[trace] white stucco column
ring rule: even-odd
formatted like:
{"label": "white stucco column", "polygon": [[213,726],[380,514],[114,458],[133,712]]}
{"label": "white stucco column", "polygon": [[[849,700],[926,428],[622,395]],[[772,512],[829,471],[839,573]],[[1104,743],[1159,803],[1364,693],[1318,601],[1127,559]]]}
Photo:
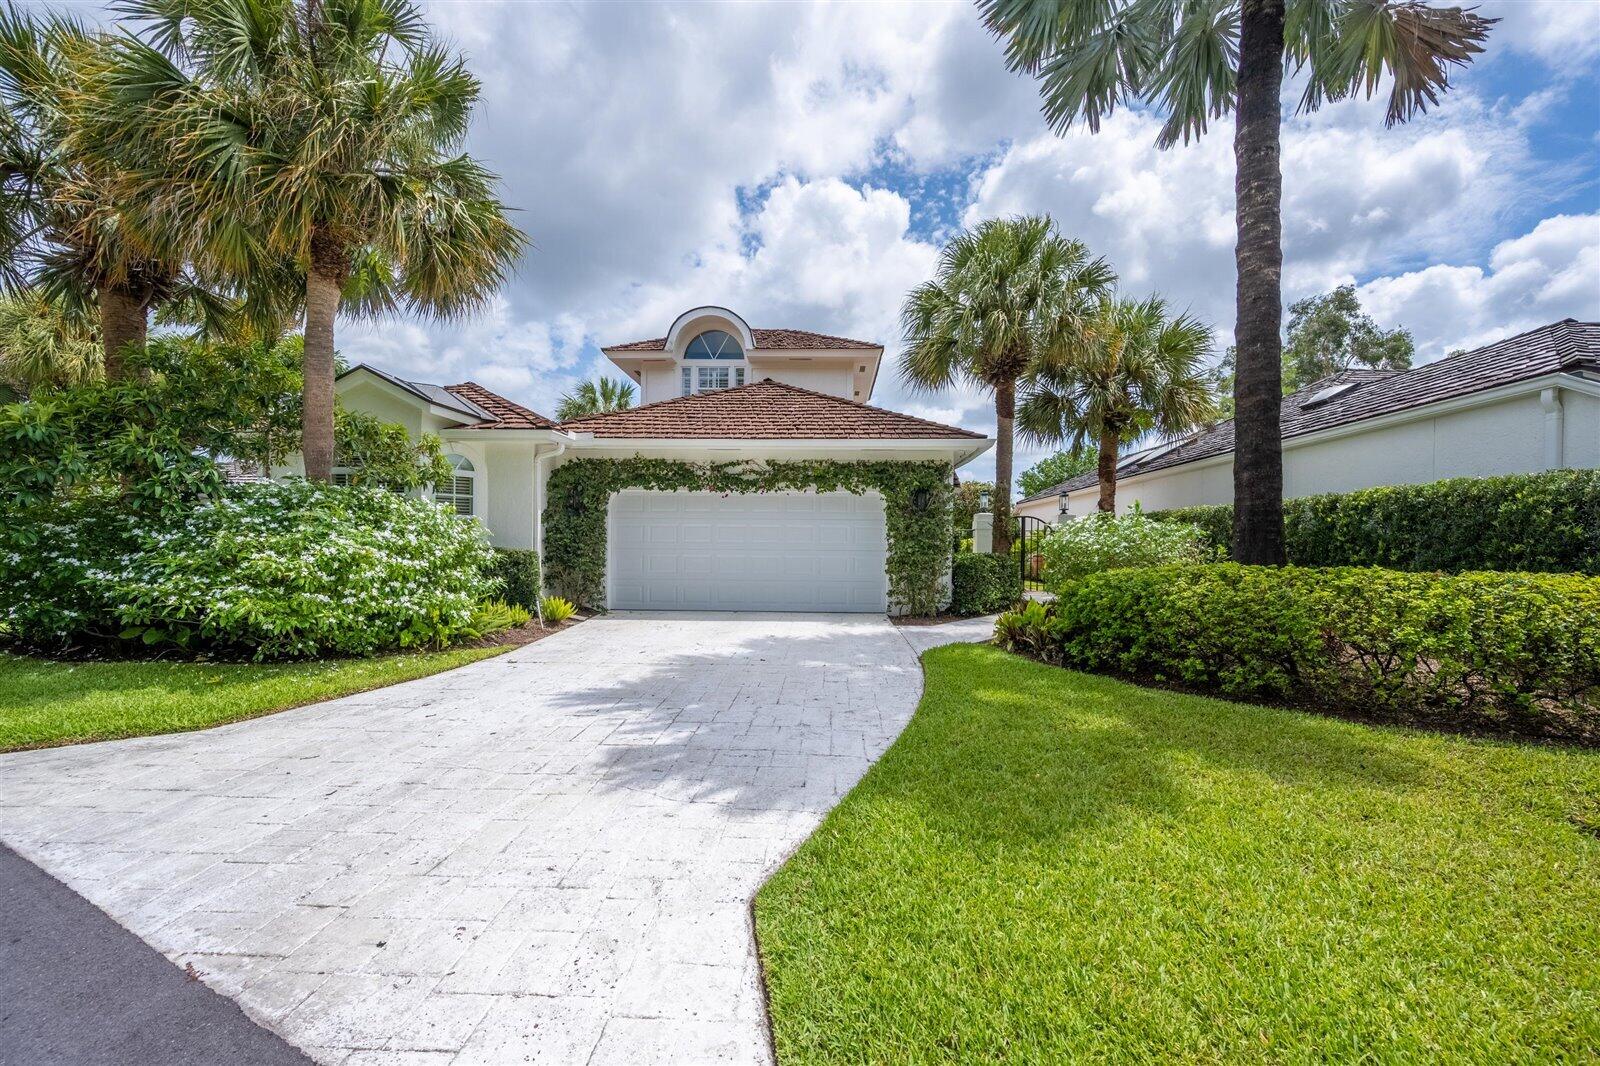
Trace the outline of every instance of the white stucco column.
{"label": "white stucco column", "polygon": [[978,554],[989,554],[993,552],[993,535],[994,515],[989,512],[978,512],[974,514],[972,530],[973,536],[973,553]]}
{"label": "white stucco column", "polygon": [[1564,415],[1561,390],[1554,387],[1542,389],[1540,396],[1541,405],[1544,415],[1545,441],[1544,452],[1544,464],[1546,469],[1551,470],[1562,469],[1565,465],[1564,446]]}

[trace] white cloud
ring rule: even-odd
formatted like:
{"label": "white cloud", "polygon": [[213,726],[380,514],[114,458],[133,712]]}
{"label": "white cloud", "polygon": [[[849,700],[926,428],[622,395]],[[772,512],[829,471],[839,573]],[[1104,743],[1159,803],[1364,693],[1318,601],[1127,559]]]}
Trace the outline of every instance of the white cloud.
{"label": "white cloud", "polygon": [[1556,71],[1573,75],[1591,73],[1594,62],[1600,58],[1600,0],[1489,0],[1478,7],[1480,15],[1502,19],[1491,31],[1487,47],[1490,53],[1502,48],[1538,58]]}
{"label": "white cloud", "polygon": [[1600,214],[1554,216],[1540,222],[1531,232],[1496,245],[1485,266],[1440,264],[1393,276],[1375,278],[1358,288],[1363,305],[1383,325],[1403,325],[1412,330],[1422,359],[1432,359],[1456,348],[1471,348],[1563,318],[1600,319]]}

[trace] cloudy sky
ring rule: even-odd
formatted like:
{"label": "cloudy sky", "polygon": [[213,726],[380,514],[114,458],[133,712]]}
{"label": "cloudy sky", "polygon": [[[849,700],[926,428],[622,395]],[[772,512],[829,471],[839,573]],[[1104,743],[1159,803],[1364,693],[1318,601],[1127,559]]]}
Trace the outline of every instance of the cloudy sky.
{"label": "cloudy sky", "polygon": [[[1220,124],[1201,144],[1157,152],[1153,115],[1122,111],[1099,132],[1053,136],[1040,120],[1034,86],[1008,72],[970,3],[576,4],[455,0],[427,5],[432,23],[465,52],[485,87],[469,148],[500,173],[532,247],[496,307],[472,321],[437,325],[396,320],[341,329],[344,355],[427,381],[475,380],[548,413],[564,389],[608,369],[597,346],[661,335],[680,310],[705,303],[729,305],[755,326],[804,328],[884,342],[890,367],[898,351],[897,313],[904,292],[928,276],[941,241],[957,227],[1004,214],[1045,211],[1115,265],[1129,294],[1157,291],[1215,325],[1219,352],[1232,338],[1233,256],[1231,124]],[[1384,130],[1381,103],[1340,103],[1284,126],[1286,300],[1354,281],[1380,324],[1409,326],[1424,360],[1567,316],[1600,317],[1600,0],[1509,0],[1480,7],[1501,19],[1483,56],[1436,111],[1405,127]],[[881,376],[874,403],[993,432],[992,407],[977,393],[913,396],[891,371]],[[986,475],[987,456],[968,473]]]}

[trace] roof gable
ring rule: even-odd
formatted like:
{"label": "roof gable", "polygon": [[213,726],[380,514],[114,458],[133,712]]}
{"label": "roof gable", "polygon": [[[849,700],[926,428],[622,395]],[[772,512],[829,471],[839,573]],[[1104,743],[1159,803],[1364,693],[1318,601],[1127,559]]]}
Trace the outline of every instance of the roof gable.
{"label": "roof gable", "polygon": [[[1407,371],[1347,370],[1331,375],[1283,399],[1281,410],[1282,438],[1288,439],[1556,373],[1600,373],[1600,324],[1567,319],[1469,351],[1441,359]],[[1234,424],[1231,419],[1195,433],[1176,445],[1127,456],[1119,465],[1119,478],[1140,475],[1230,453],[1234,450]],[[1098,481],[1092,471],[1025,498],[1030,501],[1089,487]],[[1333,387],[1348,384],[1356,386],[1326,397]]]}
{"label": "roof gable", "polygon": [[407,380],[365,364],[356,364],[339,375],[339,380],[361,371],[370,374],[386,384],[430,405],[448,410],[463,422],[462,428],[493,430],[554,428],[555,422],[472,381],[452,385],[441,385]]}
{"label": "roof gable", "polygon": [[887,410],[765,378],[743,386],[694,394],[562,423],[559,428],[600,438],[680,439],[818,440],[823,439],[922,440],[935,439],[984,440],[983,434]]}

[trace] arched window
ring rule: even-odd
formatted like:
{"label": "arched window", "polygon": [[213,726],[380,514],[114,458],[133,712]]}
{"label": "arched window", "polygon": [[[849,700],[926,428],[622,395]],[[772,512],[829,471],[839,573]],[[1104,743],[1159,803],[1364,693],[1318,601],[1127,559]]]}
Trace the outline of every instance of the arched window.
{"label": "arched window", "polygon": [[453,471],[453,476],[435,487],[434,495],[436,502],[452,507],[459,516],[472,516],[474,512],[475,490],[475,469],[471,461],[463,456],[453,454],[445,456]]}
{"label": "arched window", "polygon": [[721,330],[709,330],[694,337],[685,350],[685,359],[739,360],[744,357],[742,345],[733,335]]}

